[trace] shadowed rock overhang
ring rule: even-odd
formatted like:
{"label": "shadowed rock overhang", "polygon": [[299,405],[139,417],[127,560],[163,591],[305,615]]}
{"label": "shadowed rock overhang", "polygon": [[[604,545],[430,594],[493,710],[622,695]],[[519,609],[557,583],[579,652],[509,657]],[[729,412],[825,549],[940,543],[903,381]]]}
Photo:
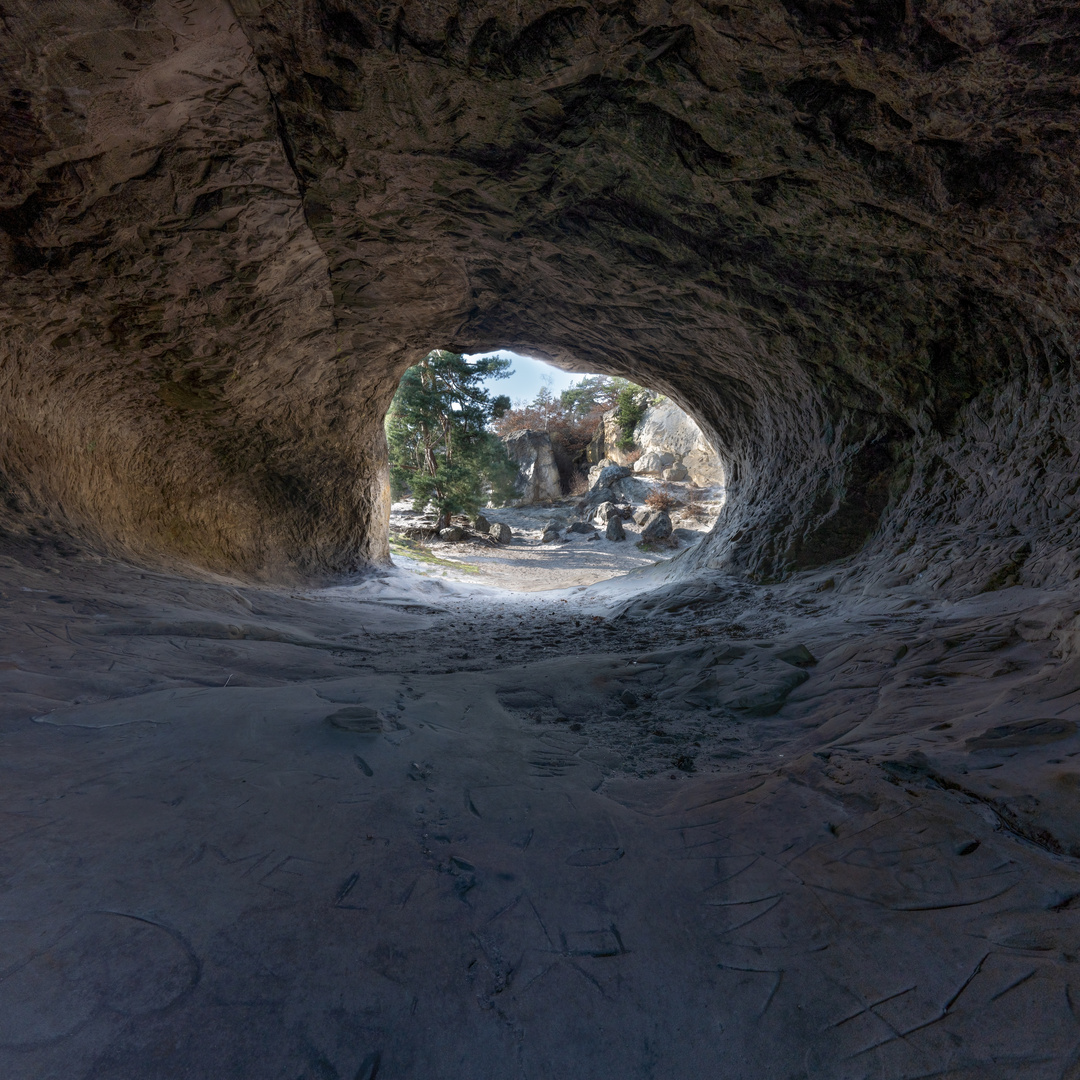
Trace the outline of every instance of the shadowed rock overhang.
{"label": "shadowed rock overhang", "polygon": [[857,555],[872,574],[970,589],[1071,579],[1076,571],[1076,396],[1080,17],[1066,6],[1025,0],[789,0],[785,2],[431,3],[84,0],[46,5],[16,0],[0,13],[0,464],[5,528],[69,532],[118,550],[267,579],[326,577],[387,557],[383,415],[402,370],[434,346],[470,351],[503,346],[655,386],[694,414],[728,463],[729,504],[698,562],[769,578]]}

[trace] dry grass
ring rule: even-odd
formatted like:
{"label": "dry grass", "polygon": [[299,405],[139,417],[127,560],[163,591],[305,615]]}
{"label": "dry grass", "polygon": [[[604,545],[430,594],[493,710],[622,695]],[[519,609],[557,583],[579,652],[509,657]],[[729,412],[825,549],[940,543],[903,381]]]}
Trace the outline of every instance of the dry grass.
{"label": "dry grass", "polygon": [[704,506],[700,503],[693,499],[684,505],[684,513],[696,521],[700,522],[707,516]]}
{"label": "dry grass", "polygon": [[410,538],[402,536],[390,536],[390,548],[392,554],[411,559],[426,564],[451,568],[468,573],[479,573],[479,568],[472,564],[468,564],[457,560],[446,560],[434,555],[427,546]]}
{"label": "dry grass", "polygon": [[628,466],[632,466],[635,462],[639,460],[642,454],[642,450],[640,448],[632,451],[625,455],[625,464]]}
{"label": "dry grass", "polygon": [[677,537],[673,535],[665,539],[650,541],[637,541],[635,547],[644,552],[650,554],[656,554],[671,550],[676,550],[680,548],[680,542]]}
{"label": "dry grass", "polygon": [[680,501],[673,493],[669,485],[665,484],[653,490],[645,499],[645,504],[654,510],[667,512],[682,505]]}

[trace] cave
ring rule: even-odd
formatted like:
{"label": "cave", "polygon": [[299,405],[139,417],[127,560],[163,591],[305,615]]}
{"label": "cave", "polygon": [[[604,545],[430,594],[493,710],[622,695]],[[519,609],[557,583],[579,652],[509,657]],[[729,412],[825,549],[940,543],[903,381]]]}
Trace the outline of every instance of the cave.
{"label": "cave", "polygon": [[[1077,395],[1080,15],[1051,0],[520,0],[230,0],[5,0],[0,15],[0,566],[2,573],[0,1060],[8,1077],[615,1077],[1073,1076],[1077,1068],[1076,958],[1080,936]],[[469,595],[392,569],[384,415],[402,374],[436,343],[468,355],[501,348],[657,388],[695,417],[725,462],[727,502],[705,542],[640,574],[550,596]]]}

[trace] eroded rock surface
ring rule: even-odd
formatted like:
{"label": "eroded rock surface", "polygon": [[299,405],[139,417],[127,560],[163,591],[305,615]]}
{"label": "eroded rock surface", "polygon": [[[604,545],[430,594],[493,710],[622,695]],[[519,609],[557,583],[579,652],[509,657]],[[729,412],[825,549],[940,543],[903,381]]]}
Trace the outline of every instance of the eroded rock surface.
{"label": "eroded rock surface", "polygon": [[1078,824],[1080,665],[1072,651],[1077,602],[1070,594],[1008,589],[959,603],[848,596],[723,576],[631,594],[623,583],[546,598],[475,593],[390,572],[352,587],[285,592],[153,573],[40,544],[0,558],[5,621],[0,626],[0,820],[5,886],[0,893],[0,1072],[5,1078],[342,1077],[495,1080],[540,1076],[746,1078],[1069,1077],[1075,1063],[1080,835]]}
{"label": "eroded rock surface", "polygon": [[508,454],[518,467],[518,474],[515,485],[518,496],[518,505],[529,505],[560,498],[562,493],[559,474],[550,437],[547,432],[522,430],[513,433],[504,440]]}
{"label": "eroded rock surface", "polygon": [[[667,398],[649,406],[634,432],[635,443],[644,451],[634,466],[635,472],[649,471],[661,473],[665,479],[683,480],[688,478],[699,486],[722,485],[724,481],[723,465],[694,420]],[[640,464],[650,453],[660,457],[648,471]],[[666,471],[672,466],[677,474],[669,476]]]}
{"label": "eroded rock surface", "polygon": [[[0,456],[3,527],[0,645],[0,1073],[22,1078],[523,1077],[1072,1077],[1076,1071],[1080,885],[1080,605],[1075,596],[1078,121],[1076,13],[1038,0],[583,4],[335,0],[6,0],[0,12]],[[387,502],[381,420],[401,370],[435,346],[471,351],[503,345],[648,384],[691,411],[724,458],[729,501],[710,541],[630,579],[542,600],[382,576],[330,591],[237,584],[327,577],[386,559]],[[643,482],[626,475],[593,495],[622,502]],[[189,563],[187,575],[144,568],[151,560]]]}
{"label": "eroded rock surface", "polygon": [[965,589],[1068,580],[1074,572],[1077,171],[1076,21],[1070,9],[1033,0],[833,4],[770,1],[742,7],[700,2],[404,4],[98,0],[78,3],[5,5],[1,321],[5,521],[259,576],[319,575],[386,557],[381,417],[401,371],[430,348],[508,346],[645,382],[692,411],[727,461],[729,502],[706,562],[768,577],[870,549],[886,572]]}

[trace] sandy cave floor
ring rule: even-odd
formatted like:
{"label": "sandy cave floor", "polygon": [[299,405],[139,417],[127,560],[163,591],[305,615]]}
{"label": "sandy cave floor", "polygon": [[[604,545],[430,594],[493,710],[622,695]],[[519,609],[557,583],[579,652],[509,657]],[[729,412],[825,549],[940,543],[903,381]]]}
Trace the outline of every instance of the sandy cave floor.
{"label": "sandy cave floor", "polygon": [[784,586],[678,582],[667,564],[585,589],[520,594],[387,570],[338,588],[274,590],[147,571],[41,545],[0,558],[2,603],[0,749],[0,1076],[32,1078],[501,1078],[1068,1077],[1080,1042],[1080,830],[1078,826],[1080,667],[1056,656],[1052,629],[1069,596],[1010,589],[957,603],[911,594],[847,595],[841,572]]}

